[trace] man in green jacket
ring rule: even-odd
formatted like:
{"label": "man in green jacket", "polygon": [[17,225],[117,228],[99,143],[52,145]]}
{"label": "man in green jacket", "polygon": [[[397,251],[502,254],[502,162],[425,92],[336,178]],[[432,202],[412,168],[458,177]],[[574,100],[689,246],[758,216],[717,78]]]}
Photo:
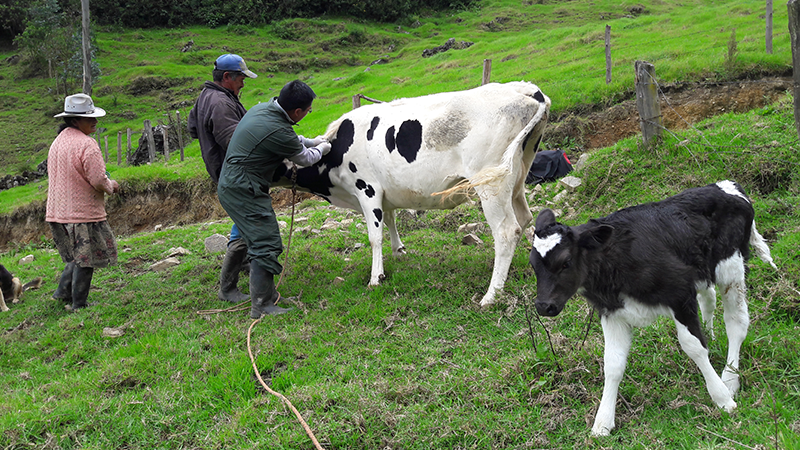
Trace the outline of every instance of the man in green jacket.
{"label": "man in green jacket", "polygon": [[218,184],[218,196],[221,204],[237,225],[247,245],[250,258],[250,280],[251,318],[257,319],[266,314],[283,314],[289,310],[276,306],[279,296],[274,285],[274,276],[282,273],[282,267],[278,260],[283,248],[278,223],[269,193],[270,182],[277,167],[287,159],[301,166],[309,166],[314,164],[330,151],[331,145],[321,136],[311,140],[298,136],[292,128],[310,112],[315,94],[309,86],[300,80],[288,82],[273,101],[256,105],[247,112],[236,128],[230,141]]}

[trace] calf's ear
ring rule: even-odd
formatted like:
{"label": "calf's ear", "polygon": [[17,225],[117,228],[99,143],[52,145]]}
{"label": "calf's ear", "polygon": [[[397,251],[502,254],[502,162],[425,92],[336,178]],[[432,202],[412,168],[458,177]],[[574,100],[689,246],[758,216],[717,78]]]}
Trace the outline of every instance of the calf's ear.
{"label": "calf's ear", "polygon": [[580,247],[588,249],[596,249],[605,246],[613,234],[614,229],[611,225],[598,224],[593,225],[584,230],[581,234],[578,241]]}
{"label": "calf's ear", "polygon": [[555,216],[552,210],[546,208],[539,213],[535,222],[535,230],[543,230],[549,226],[555,223]]}

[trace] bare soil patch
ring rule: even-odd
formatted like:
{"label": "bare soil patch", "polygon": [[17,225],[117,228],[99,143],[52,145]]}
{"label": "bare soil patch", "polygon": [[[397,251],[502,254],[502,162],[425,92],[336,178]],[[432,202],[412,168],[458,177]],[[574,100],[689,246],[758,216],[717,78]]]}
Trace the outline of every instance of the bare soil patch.
{"label": "bare soil patch", "polygon": [[[122,236],[150,230],[160,224],[164,226],[181,225],[219,219],[228,217],[217,199],[215,186],[209,179],[187,182],[159,182],[143,187],[124,186],[121,195],[110,197],[107,202],[108,220],[115,233]],[[684,129],[704,119],[728,112],[743,112],[771,104],[791,89],[792,81],[789,76],[727,83],[686,83],[662,86],[661,112],[665,127],[672,130]],[[565,146],[569,154],[610,146],[620,140],[640,133],[638,114],[634,98],[604,109],[568,112],[552,119],[544,138],[554,147]],[[38,240],[42,237],[51,238],[48,225],[44,222],[45,210],[44,202],[36,202],[0,217],[0,252]],[[292,200],[291,190],[281,189],[274,192],[273,204],[276,209],[286,211]],[[314,196],[298,192],[297,202]]]}
{"label": "bare soil patch", "polygon": [[[733,112],[741,113],[771,104],[793,86],[791,76],[722,83],[686,83],[666,85],[662,86],[663,95],[660,100],[660,104],[664,126],[671,130],[685,129],[702,120],[716,115]],[[545,140],[553,144],[570,142],[579,151],[605,147],[641,132],[635,97],[600,111],[569,112],[554,118],[550,123],[545,133]]]}

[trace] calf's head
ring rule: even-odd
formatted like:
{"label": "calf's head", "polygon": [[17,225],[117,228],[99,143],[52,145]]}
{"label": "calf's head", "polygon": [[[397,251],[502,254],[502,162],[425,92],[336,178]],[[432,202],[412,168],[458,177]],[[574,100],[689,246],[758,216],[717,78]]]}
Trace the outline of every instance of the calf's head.
{"label": "calf's head", "polygon": [[535,303],[538,314],[546,316],[556,316],[561,312],[567,302],[583,285],[587,278],[590,268],[588,264],[591,259],[589,255],[602,249],[608,242],[614,229],[607,225],[602,225],[594,221],[579,227],[569,227],[556,222],[554,213],[546,208],[539,213],[535,223],[535,237],[529,260],[534,270],[537,280],[537,296]]}

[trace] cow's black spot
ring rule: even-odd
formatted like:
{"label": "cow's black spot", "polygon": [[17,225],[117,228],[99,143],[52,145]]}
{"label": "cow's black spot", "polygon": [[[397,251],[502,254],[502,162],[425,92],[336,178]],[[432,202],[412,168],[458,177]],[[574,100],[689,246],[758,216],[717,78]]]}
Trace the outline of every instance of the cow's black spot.
{"label": "cow's black spot", "polygon": [[380,222],[376,222],[378,221],[374,222],[374,226],[377,228],[380,227]]}
{"label": "cow's black spot", "polygon": [[276,167],[275,171],[271,180],[273,182],[277,182],[285,175],[286,175],[288,179],[290,177],[289,170],[286,166],[285,164],[281,164]]}
{"label": "cow's black spot", "polygon": [[366,136],[367,136],[367,140],[371,141],[373,138],[375,129],[376,129],[380,121],[380,118],[376,116],[372,119],[371,124]]}
{"label": "cow's black spot", "polygon": [[376,208],[372,210],[378,222],[376,222],[376,224],[381,221],[382,221],[382,211],[380,208]]}
{"label": "cow's black spot", "polygon": [[352,162],[350,162],[348,167],[352,173],[356,173],[357,171],[355,164]]}
{"label": "cow's black spot", "polygon": [[375,191],[371,184],[366,186],[365,194],[370,198],[374,197],[375,193]]}
{"label": "cow's black spot", "polygon": [[538,101],[542,103],[546,102],[543,94],[541,91],[537,91],[534,95],[533,98]]}
{"label": "cow's black spot", "polygon": [[[304,168],[298,170],[297,185],[313,193],[326,197],[331,196],[330,188],[334,186],[330,179],[330,170],[341,166],[344,158],[344,154],[348,152],[354,141],[355,129],[353,122],[349,119],[344,119],[340,125],[335,137],[331,142],[332,147],[330,152],[326,155],[317,163],[312,166]],[[320,171],[320,167],[324,167],[324,169]]]}
{"label": "cow's black spot", "polygon": [[365,189],[367,185],[365,181],[361,179],[357,179],[355,185],[359,190],[361,190]]}
{"label": "cow's black spot", "polygon": [[385,139],[385,143],[387,148],[390,153],[395,149],[395,130],[394,125],[387,130]]}
{"label": "cow's black spot", "polygon": [[396,141],[397,149],[401,156],[409,163],[414,162],[421,147],[422,139],[422,126],[418,120],[407,120],[402,123],[397,134]]}

